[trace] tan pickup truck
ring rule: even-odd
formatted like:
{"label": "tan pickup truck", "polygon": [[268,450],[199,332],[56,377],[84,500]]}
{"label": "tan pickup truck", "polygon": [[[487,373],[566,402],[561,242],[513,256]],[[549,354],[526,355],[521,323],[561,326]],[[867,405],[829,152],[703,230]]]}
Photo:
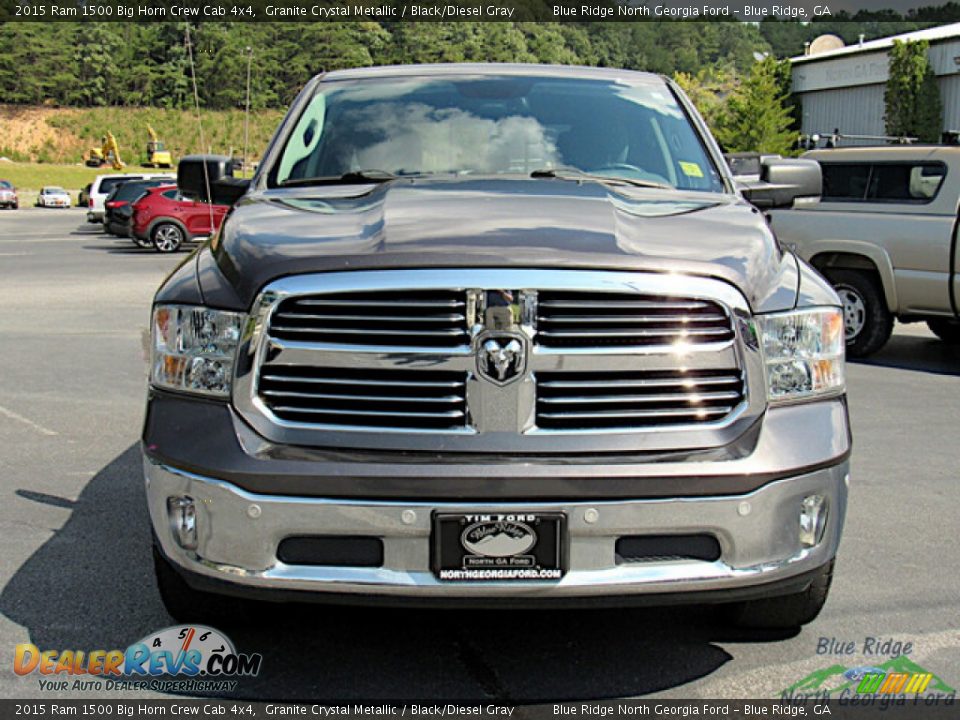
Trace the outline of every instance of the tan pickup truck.
{"label": "tan pickup truck", "polygon": [[880,349],[889,338],[895,318],[902,322],[926,321],[933,333],[949,343],[960,343],[957,294],[960,288],[957,270],[959,256],[957,242],[958,200],[960,196],[960,146],[907,145],[903,146],[859,147],[814,150],[803,156],[820,162],[823,173],[823,194],[820,202],[807,202],[792,209],[771,211],[771,223],[780,241],[818,269],[831,282],[843,301],[848,356],[866,356]]}

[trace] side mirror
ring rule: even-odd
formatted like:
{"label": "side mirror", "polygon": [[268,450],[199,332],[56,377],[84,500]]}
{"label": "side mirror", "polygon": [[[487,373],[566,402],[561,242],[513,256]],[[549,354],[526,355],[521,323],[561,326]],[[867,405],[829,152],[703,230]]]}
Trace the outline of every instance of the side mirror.
{"label": "side mirror", "polygon": [[177,185],[183,197],[200,202],[231,206],[236,203],[246,192],[249,186],[249,180],[233,177],[234,162],[230,157],[218,155],[193,155],[182,158],[178,165]]}
{"label": "side mirror", "polygon": [[738,184],[744,197],[755,206],[762,209],[789,208],[794,205],[794,201],[800,198],[818,198],[822,193],[822,173],[819,164],[815,160],[799,159],[786,159],[769,157],[762,160],[760,168],[760,177],[758,181],[746,181]]}

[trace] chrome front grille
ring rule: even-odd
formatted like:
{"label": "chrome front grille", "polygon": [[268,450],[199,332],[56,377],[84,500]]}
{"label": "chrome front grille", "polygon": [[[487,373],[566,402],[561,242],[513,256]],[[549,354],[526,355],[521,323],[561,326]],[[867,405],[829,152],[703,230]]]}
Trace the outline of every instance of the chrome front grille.
{"label": "chrome front grille", "polygon": [[734,335],[731,320],[723,306],[712,300],[673,296],[661,297],[632,293],[562,291],[539,293],[536,342],[545,347],[582,347],[615,345],[636,346],[670,344],[681,342],[692,344],[730,341]]}
{"label": "chrome front grille", "polygon": [[631,429],[682,424],[713,422],[730,414],[744,399],[744,385],[741,371],[736,369],[684,371],[678,370],[639,372],[582,372],[578,373],[552,372],[537,374],[536,424],[541,428],[559,430]]}
{"label": "chrome front grille", "polygon": [[467,421],[465,375],[461,373],[402,370],[358,370],[308,367],[268,366],[260,375],[260,394],[265,404],[276,417],[292,422],[361,427],[380,427],[385,425],[411,430],[464,428]]}
{"label": "chrome front grille", "polygon": [[446,290],[404,291],[349,292],[289,298],[281,302],[271,321],[270,334],[276,338],[304,342],[344,343],[357,345],[408,346],[414,337],[418,345],[428,347],[455,347],[469,342],[466,320],[466,301],[464,293]]}
{"label": "chrome front grille", "polygon": [[240,415],[263,437],[277,443],[457,453],[513,453],[626,452],[719,447],[741,434],[765,409],[764,372],[745,299],[727,283],[703,278],[605,270],[451,269],[360,271],[294,276],[275,281],[258,296],[238,360],[234,383],[234,403]]}

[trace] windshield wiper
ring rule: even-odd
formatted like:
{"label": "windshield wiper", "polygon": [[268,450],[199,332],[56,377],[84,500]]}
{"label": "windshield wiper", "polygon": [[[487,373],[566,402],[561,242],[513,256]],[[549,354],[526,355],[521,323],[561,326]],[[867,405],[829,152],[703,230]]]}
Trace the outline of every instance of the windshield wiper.
{"label": "windshield wiper", "polygon": [[537,169],[531,172],[530,177],[535,178],[551,178],[575,180],[590,180],[607,184],[624,184],[637,187],[664,189],[676,189],[668,184],[619,176],[610,176],[590,173],[574,167],[565,166],[561,167]]}
{"label": "windshield wiper", "polygon": [[387,182],[398,178],[399,176],[389,172],[375,169],[351,171],[339,176],[320,176],[304,178],[293,178],[280,183],[281,187],[360,184],[379,183]]}

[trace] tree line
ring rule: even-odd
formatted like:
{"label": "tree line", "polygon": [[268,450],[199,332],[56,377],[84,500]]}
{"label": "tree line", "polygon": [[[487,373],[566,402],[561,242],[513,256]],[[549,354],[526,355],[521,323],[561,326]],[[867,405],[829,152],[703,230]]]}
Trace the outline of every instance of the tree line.
{"label": "tree line", "polygon": [[[854,43],[862,32],[869,39],[960,18],[960,4],[952,2],[940,7],[922,8],[902,16],[886,11],[836,15],[831,19],[810,23],[770,20],[761,23],[677,21],[621,23],[453,22],[196,23],[190,26],[200,102],[207,109],[241,108],[245,102],[247,63],[251,59],[251,104],[254,109],[285,107],[310,77],[323,70],[396,63],[479,61],[578,64],[640,69],[672,75],[679,73],[736,78],[749,71],[759,54],[782,58],[803,53],[804,43],[827,31]],[[147,106],[184,109],[193,103],[184,22],[122,23],[6,23],[0,27],[0,98],[9,103],[72,106]]]}
{"label": "tree line", "polygon": [[189,24],[190,46],[186,41],[186,22],[116,23],[8,23],[0,26],[0,97],[6,103],[73,107],[136,106],[181,109],[193,107],[193,79],[189,61],[192,54],[200,104],[208,110],[244,108],[249,68],[251,108],[256,110],[285,108],[308,79],[320,71],[352,67],[402,63],[453,62],[523,62],[591,65],[653,71],[675,77],[690,95],[729,150],[785,151],[797,134],[799,110],[790,96],[790,66],[779,59],[802,54],[805,43],[824,33],[835,33],[848,42],[896,34],[960,18],[960,4],[951,2],[939,7],[920,8],[902,16],[888,11],[839,14],[811,23],[769,20],[760,23],[681,21],[617,23],[467,22],[400,23],[396,22],[250,23],[205,22]]}

